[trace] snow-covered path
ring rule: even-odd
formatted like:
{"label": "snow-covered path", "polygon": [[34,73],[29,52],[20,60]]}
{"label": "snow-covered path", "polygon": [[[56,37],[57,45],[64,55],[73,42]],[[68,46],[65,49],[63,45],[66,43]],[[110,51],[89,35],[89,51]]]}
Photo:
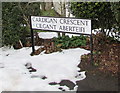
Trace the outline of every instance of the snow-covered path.
{"label": "snow-covered path", "polygon": [[[51,82],[55,82],[59,83],[60,81],[65,79],[70,80],[75,83],[77,80],[81,80],[85,78],[84,72],[80,72],[78,73],[79,68],[76,66],[79,64],[81,55],[89,53],[89,51],[82,49],[78,48],[74,49],[70,49],[64,50],[61,52],[57,52],[49,54],[44,54],[44,52],[39,55],[35,56],[30,56],[31,50],[31,48],[24,48],[17,50],[12,49],[14,48],[8,48],[2,47],[4,48],[0,48],[0,88],[0,92],[3,91],[62,91],[58,89],[60,86],[61,85],[56,85],[52,86],[48,84]],[[34,72],[30,73],[27,68],[26,70],[25,64],[29,62],[30,63],[31,63],[34,68],[37,69],[37,72]],[[76,74],[77,75],[81,73],[83,73],[81,77],[75,78]],[[66,86],[61,86],[66,90],[70,89]],[[46,76],[47,78],[44,80],[43,81],[42,77]],[[74,90],[76,90],[75,88]]]}

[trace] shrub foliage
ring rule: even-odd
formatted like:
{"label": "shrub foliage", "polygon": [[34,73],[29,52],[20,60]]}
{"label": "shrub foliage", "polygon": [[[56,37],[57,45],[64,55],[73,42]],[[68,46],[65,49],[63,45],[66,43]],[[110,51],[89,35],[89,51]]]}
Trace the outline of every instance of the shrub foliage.
{"label": "shrub foliage", "polygon": [[57,46],[59,48],[63,48],[64,49],[78,47],[87,45],[86,44],[86,37],[84,36],[72,36],[71,38],[68,36],[61,36],[63,37],[54,38],[53,40],[55,44],[55,46]]}

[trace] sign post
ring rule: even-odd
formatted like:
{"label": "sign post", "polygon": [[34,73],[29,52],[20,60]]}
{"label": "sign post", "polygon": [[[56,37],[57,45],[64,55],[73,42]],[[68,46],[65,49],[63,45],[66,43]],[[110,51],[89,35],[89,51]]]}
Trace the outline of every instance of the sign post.
{"label": "sign post", "polygon": [[36,52],[35,51],[34,42],[34,34],[32,28],[31,31],[31,36],[32,48],[32,53]]}
{"label": "sign post", "polygon": [[34,42],[34,33],[32,27],[31,23],[32,25],[31,21],[32,23],[31,17],[30,15],[30,24],[31,36],[31,40],[32,46],[31,44],[32,48],[32,53],[31,53],[32,55],[35,51]]}
{"label": "sign post", "polygon": [[70,33],[84,35],[88,35],[90,36],[90,40],[91,54],[91,61],[93,61],[93,52],[92,37],[91,22],[91,20],[87,19],[83,19],[69,18],[65,18],[49,17],[33,16],[31,16],[30,19],[31,23],[30,21],[31,29],[31,33],[32,47],[32,51],[34,54],[35,50],[34,45],[34,41],[33,30],[42,30],[55,32],[59,32]]}
{"label": "sign post", "polygon": [[90,44],[91,56],[91,63],[93,63],[93,42],[92,33],[90,36]]}

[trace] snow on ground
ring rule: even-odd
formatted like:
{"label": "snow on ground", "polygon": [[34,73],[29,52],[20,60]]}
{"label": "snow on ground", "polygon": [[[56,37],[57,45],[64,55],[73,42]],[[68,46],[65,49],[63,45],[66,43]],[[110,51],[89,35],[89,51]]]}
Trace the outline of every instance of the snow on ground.
{"label": "snow on ground", "polygon": [[[46,39],[50,39],[54,37],[58,37],[58,36],[57,32],[39,32],[38,34],[40,38]],[[107,34],[109,32],[109,35],[111,38],[113,34],[114,37],[115,36],[115,32],[114,34],[112,30],[110,33],[109,30],[108,29],[105,29]],[[81,36],[78,34],[74,34],[66,33],[64,34],[70,37],[75,36]],[[95,34],[99,33],[101,29],[101,28],[97,29],[92,30],[92,33]],[[113,38],[119,40],[120,42],[120,38]],[[61,34],[61,33],[60,32],[60,34]],[[117,35],[118,37],[118,34]]]}
{"label": "snow on ground", "polygon": [[[45,39],[50,39],[55,37],[59,37],[58,36],[57,32],[39,32],[38,34],[40,38]],[[77,36],[81,36],[77,34],[72,34],[66,33],[64,34],[70,36],[68,37]]]}
{"label": "snow on ground", "polygon": [[50,39],[54,37],[58,37],[57,33],[55,32],[39,32],[38,35],[40,38],[46,39]]}
{"label": "snow on ground", "polygon": [[[34,56],[30,56],[31,50],[32,49],[28,47],[17,50],[15,50],[12,48],[2,47],[4,48],[0,48],[0,58],[2,58],[0,61],[0,92],[3,91],[60,91],[58,88],[61,86],[57,85],[52,86],[47,83],[53,82],[57,82],[58,84],[61,80],[66,79],[73,81],[75,84],[75,81],[84,79],[85,78],[85,74],[84,72],[80,72],[78,73],[79,68],[76,66],[79,64],[81,55],[89,53],[89,51],[82,49],[78,48],[72,49],[63,50],[62,52],[57,52],[49,54],[44,54],[44,52],[43,51],[40,55]],[[30,73],[26,67],[25,66],[26,63],[29,63],[27,62],[32,63],[33,68],[37,69],[37,71],[35,72]],[[67,86],[63,86],[62,85],[63,89],[68,90],[68,88]],[[48,77],[44,80],[40,78],[44,76]],[[74,77],[76,76],[81,73],[82,73],[82,75],[76,78]],[[75,88],[74,90],[76,90]],[[76,87],[77,89],[77,86]]]}

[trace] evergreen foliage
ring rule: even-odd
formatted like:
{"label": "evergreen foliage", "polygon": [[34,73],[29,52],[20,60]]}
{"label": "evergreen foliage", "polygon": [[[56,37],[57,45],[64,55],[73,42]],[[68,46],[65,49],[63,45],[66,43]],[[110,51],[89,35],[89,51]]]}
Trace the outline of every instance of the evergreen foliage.
{"label": "evergreen foliage", "polygon": [[71,10],[72,14],[76,16],[78,18],[82,18],[91,19],[92,21],[92,27],[93,29],[97,28],[101,28],[102,29],[101,32],[102,32],[106,35],[107,35],[106,32],[105,28],[106,29],[109,29],[110,32],[113,26],[113,24],[117,23],[116,22],[114,14],[112,10],[111,11],[111,6],[110,2],[74,2],[72,3],[71,4]]}
{"label": "evergreen foliage", "polygon": [[2,5],[2,20],[3,18],[2,25],[2,35],[3,45],[15,45],[20,39],[24,44],[25,42],[26,37],[29,33],[30,34],[29,16],[32,15],[40,15],[40,12],[39,3],[35,3],[21,2],[3,2]]}
{"label": "evergreen foliage", "polygon": [[70,39],[70,37],[66,35],[67,36],[61,36],[57,38],[54,38],[53,40],[55,44],[55,46],[59,47],[57,48],[61,48],[65,49],[79,47],[87,45],[86,44],[86,36],[81,36],[83,35],[79,36],[72,36]]}
{"label": "evergreen foliage", "polygon": [[[111,3],[111,8],[115,17],[116,21],[115,25],[114,23],[114,29],[115,27],[114,33],[115,33],[117,38],[120,38],[120,2],[111,2],[110,5]],[[116,34],[117,33],[119,34]]]}
{"label": "evergreen foliage", "polygon": [[111,2],[110,5],[111,3],[111,8],[115,16],[117,23],[120,23],[119,20],[120,22],[120,2]]}

